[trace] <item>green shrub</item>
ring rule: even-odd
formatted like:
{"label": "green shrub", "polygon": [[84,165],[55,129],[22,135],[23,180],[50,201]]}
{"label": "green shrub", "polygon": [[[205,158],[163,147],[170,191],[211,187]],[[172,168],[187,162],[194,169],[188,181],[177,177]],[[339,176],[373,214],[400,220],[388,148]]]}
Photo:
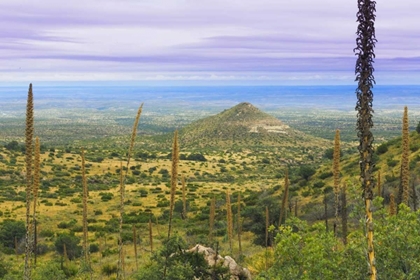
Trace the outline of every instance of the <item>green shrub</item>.
{"label": "green shrub", "polygon": [[39,237],[53,237],[55,233],[53,233],[55,232],[49,229],[42,229],[39,233]]}
{"label": "green shrub", "polygon": [[57,252],[62,255],[63,255],[64,249],[64,243],[66,246],[66,250],[68,258],[71,260],[81,256],[82,248],[78,245],[80,241],[80,238],[76,236],[72,233],[62,233],[58,235],[54,244]]}

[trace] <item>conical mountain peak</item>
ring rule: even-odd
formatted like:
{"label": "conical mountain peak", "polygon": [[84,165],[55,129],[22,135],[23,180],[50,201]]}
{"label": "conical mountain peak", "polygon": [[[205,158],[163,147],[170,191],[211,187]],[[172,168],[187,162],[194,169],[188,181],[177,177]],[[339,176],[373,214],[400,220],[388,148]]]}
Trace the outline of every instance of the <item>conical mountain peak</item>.
{"label": "conical mountain peak", "polygon": [[276,142],[275,138],[280,136],[284,137],[293,132],[291,128],[274,117],[262,111],[250,103],[243,102],[218,114],[204,119],[199,120],[183,128],[180,135],[185,144],[203,142],[199,144],[207,142],[217,143],[236,142],[249,142],[251,138],[253,142],[257,141],[270,142]]}

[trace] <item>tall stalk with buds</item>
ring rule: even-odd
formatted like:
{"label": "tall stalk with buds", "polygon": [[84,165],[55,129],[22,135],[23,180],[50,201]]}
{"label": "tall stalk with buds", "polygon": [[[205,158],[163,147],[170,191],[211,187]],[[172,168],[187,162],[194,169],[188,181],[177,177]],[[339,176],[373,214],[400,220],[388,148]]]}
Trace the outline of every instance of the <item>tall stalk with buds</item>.
{"label": "tall stalk with buds", "polygon": [[209,226],[209,238],[210,244],[213,240],[213,235],[215,219],[215,214],[216,202],[214,196],[211,200],[210,205]]}
{"label": "tall stalk with buds", "polygon": [[131,157],[134,149],[135,139],[137,135],[137,130],[140,118],[142,112],[143,104],[141,104],[138,109],[136,117],[133,125],[130,143],[127,155],[127,159],[125,172],[123,175],[123,167],[121,162],[120,167],[120,206],[119,232],[119,238],[118,236],[119,244],[119,256],[117,272],[117,279],[120,280],[125,279],[125,272],[124,257],[122,237],[122,230],[124,210],[125,192],[125,179],[127,175],[129,168]]}
{"label": "tall stalk with buds", "polygon": [[337,129],[335,133],[334,143],[333,160],[333,170],[334,192],[334,196],[335,198],[334,202],[335,212],[334,231],[334,235],[337,236],[337,229],[339,221],[339,208],[340,178],[340,131]]}
{"label": "tall stalk with buds", "polygon": [[239,251],[238,255],[241,256],[242,254],[242,244],[241,240],[242,226],[241,209],[241,195],[239,191],[237,201],[237,225],[238,243],[238,247]]}
{"label": "tall stalk with buds", "polygon": [[33,190],[33,243],[34,261],[34,265],[36,265],[37,261],[37,229],[36,210],[40,180],[40,142],[38,137],[36,137],[35,142],[34,164]]}
{"label": "tall stalk with buds", "polygon": [[168,230],[168,240],[170,239],[172,228],[172,224],[173,214],[175,202],[175,197],[176,189],[178,181],[178,170],[179,154],[178,135],[178,131],[175,131],[174,136],[172,151],[172,155],[171,176],[171,180],[170,201],[169,223]]}
{"label": "tall stalk with buds", "polygon": [[289,186],[288,169],[286,169],[285,176],[285,183],[283,196],[282,201],[280,214],[279,221],[279,226],[281,225],[283,221],[283,216],[286,220],[286,213],[288,198]]}
{"label": "tall stalk with buds", "polygon": [[401,169],[401,173],[399,194],[398,201],[399,203],[403,203],[409,206],[409,130],[408,115],[408,111],[407,106],[405,106],[403,115],[402,138],[402,146]]}
{"label": "tall stalk with buds", "polygon": [[359,142],[358,148],[360,156],[360,174],[362,186],[362,194],[365,204],[365,214],[366,212],[365,224],[367,235],[367,249],[370,279],[373,280],[377,279],[376,263],[375,258],[373,237],[374,233],[373,226],[372,208],[373,190],[375,186],[372,174],[374,165],[373,160],[374,149],[373,148],[373,136],[371,130],[373,123],[372,119],[373,113],[372,105],[373,99],[373,94],[372,89],[375,82],[373,74],[374,71],[373,64],[375,56],[374,49],[376,42],[374,22],[375,22],[376,2],[369,0],[358,0],[358,6],[357,19],[358,23],[356,45],[354,51],[357,57],[355,72],[358,85],[356,90],[357,100],[356,108],[357,112],[357,126]]}
{"label": "tall stalk with buds", "polygon": [[32,84],[30,84],[29,87],[27,100],[26,115],[25,143],[26,153],[25,152],[26,180],[26,226],[25,249],[24,280],[28,280],[31,279],[31,269],[30,260],[32,251],[31,238],[31,227],[30,214],[32,197],[33,185],[33,176],[32,172],[33,156],[33,147],[32,149],[33,142],[34,126],[33,105],[33,101]]}
{"label": "tall stalk with buds", "polygon": [[226,193],[226,200],[227,218],[227,233],[229,242],[229,246],[231,254],[232,254],[232,250],[233,232],[233,221],[231,205],[229,190]]}
{"label": "tall stalk with buds", "polygon": [[89,254],[88,233],[87,211],[88,211],[87,207],[88,193],[87,180],[86,176],[85,163],[85,155],[83,147],[81,150],[81,160],[82,178],[83,200],[83,213],[82,217],[83,231],[83,247],[84,261],[87,268],[90,268]]}
{"label": "tall stalk with buds", "polygon": [[187,218],[187,209],[186,192],[186,182],[185,177],[183,174],[181,178],[182,188],[182,198],[183,206],[182,217],[185,221]]}

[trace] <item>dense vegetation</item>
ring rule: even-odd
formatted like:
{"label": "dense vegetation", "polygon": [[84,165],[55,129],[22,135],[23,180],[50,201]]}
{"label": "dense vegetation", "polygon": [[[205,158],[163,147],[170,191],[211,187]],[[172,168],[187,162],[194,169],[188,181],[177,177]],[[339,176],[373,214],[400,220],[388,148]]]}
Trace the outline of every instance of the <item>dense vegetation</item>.
{"label": "dense vegetation", "polygon": [[[313,279],[314,275],[325,275],[324,279],[337,275],[356,278],[366,274],[361,222],[363,218],[356,181],[358,165],[353,146],[343,143],[341,151],[341,180],[347,182],[349,223],[348,246],[342,244],[343,230],[338,229],[336,238],[333,231],[334,205],[332,161],[333,143],[323,147],[310,147],[299,150],[307,155],[296,161],[293,153],[278,157],[275,147],[254,146],[251,150],[247,145],[239,142],[235,150],[186,149],[181,146],[179,168],[186,181],[186,216],[183,207],[181,184],[176,192],[173,214],[174,241],[179,248],[188,248],[200,243],[218,249],[222,255],[231,254],[257,277],[273,279],[275,274],[280,279]],[[171,249],[167,246],[166,231],[170,210],[170,191],[171,159],[170,144],[159,149],[142,149],[142,145],[136,144],[130,165],[121,167],[119,162],[128,159],[121,145],[109,145],[108,141],[99,140],[86,145],[86,176],[89,189],[88,208],[89,251],[94,277],[116,275],[118,270],[119,174],[127,171],[124,222],[121,235],[125,253],[125,277],[145,279],[165,262],[165,254]],[[83,231],[82,218],[82,165],[80,151],[75,144],[59,147],[40,145],[41,178],[37,213],[38,226],[37,267],[33,272],[33,279],[54,275],[56,279],[89,276],[89,270],[84,269],[81,244]],[[25,146],[18,141],[14,140],[5,143],[1,149],[0,168],[1,175],[0,204],[2,263],[0,271],[9,279],[21,278],[22,262],[6,255],[24,253],[25,228],[23,221],[26,195],[23,187],[25,180],[23,169]],[[390,193],[398,194],[400,159],[402,144],[400,137],[379,145],[375,157],[376,169],[382,173],[381,194],[375,201],[376,230],[378,237],[377,245],[378,257],[396,254],[403,235],[408,241],[404,246],[415,246],[416,237],[410,235],[416,231],[418,214],[403,206],[397,215],[389,216]],[[410,135],[410,208],[417,208],[417,180],[414,176],[420,172],[420,135],[413,131]],[[397,277],[416,280],[418,267],[407,254],[406,263],[391,265],[385,257],[378,262],[378,270]],[[199,260],[201,256],[193,257],[194,262],[199,261],[201,270],[192,262],[190,268],[179,265],[187,260],[174,260],[167,264],[175,280],[181,274],[211,273],[212,269]],[[279,221],[284,184],[284,173],[287,165],[289,169],[290,184],[285,225],[279,228]],[[233,251],[229,250],[226,191],[230,192],[234,234]],[[242,250],[239,256],[237,233],[238,224],[236,199],[241,191],[241,221]],[[214,228],[210,238],[211,197],[215,198]],[[407,222],[411,223],[407,233],[398,231]],[[267,244],[266,207],[268,207],[268,240]],[[135,255],[133,239],[137,246]],[[325,219],[329,228],[326,232]],[[133,227],[137,231],[133,237]]]}
{"label": "dense vegetation", "polygon": [[[375,42],[375,2],[359,0],[356,56],[357,104],[357,136],[359,144],[340,142],[340,131],[335,129],[334,143],[298,131],[260,111],[249,103],[242,103],[217,115],[194,122],[173,134],[165,134],[150,138],[137,147],[135,140],[142,107],[138,111],[129,140],[117,133],[105,138],[68,142],[57,141],[54,131],[43,130],[43,136],[54,135],[54,140],[41,145],[37,137],[34,143],[34,108],[31,84],[29,89],[26,116],[25,145],[21,137],[6,136],[0,153],[0,279],[98,279],[104,277],[120,279],[249,279],[249,271],[258,279],[364,279],[420,279],[419,249],[420,213],[418,209],[418,175],[420,170],[420,129],[410,134],[407,106],[402,119],[402,136],[380,144],[374,154],[372,113],[373,59]],[[208,246],[201,254],[197,249],[187,250],[198,243]],[[94,137],[108,135],[109,131],[99,129]],[[122,124],[128,120],[122,115],[117,121]],[[6,131],[14,131],[9,123]],[[230,256],[235,257],[240,266]]]}

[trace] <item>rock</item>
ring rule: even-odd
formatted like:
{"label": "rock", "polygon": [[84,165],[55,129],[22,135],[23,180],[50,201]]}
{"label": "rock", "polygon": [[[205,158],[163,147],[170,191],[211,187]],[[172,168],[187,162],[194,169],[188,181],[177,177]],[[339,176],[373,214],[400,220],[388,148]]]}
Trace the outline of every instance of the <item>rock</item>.
{"label": "rock", "polygon": [[252,280],[251,275],[248,269],[244,268],[237,264],[233,258],[229,256],[222,257],[220,254],[216,256],[216,252],[212,248],[203,246],[199,244],[195,245],[197,246],[185,251],[191,253],[196,252],[204,255],[204,259],[205,259],[209,266],[213,266],[216,264],[221,264],[224,266],[229,268],[229,272],[231,276],[230,279],[233,280]]}

